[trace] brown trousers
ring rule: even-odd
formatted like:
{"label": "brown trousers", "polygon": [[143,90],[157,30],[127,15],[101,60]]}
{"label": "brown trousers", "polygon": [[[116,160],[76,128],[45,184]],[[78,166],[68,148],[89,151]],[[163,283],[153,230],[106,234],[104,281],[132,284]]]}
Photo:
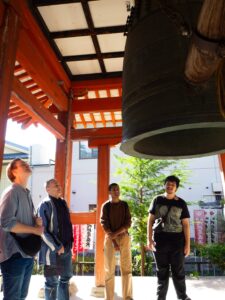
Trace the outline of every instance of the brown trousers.
{"label": "brown trousers", "polygon": [[[132,300],[132,260],[131,255],[130,238],[128,234],[124,233],[117,237],[116,241],[120,249],[120,266],[122,281],[122,290],[123,300]],[[115,270],[115,250],[113,245],[112,240],[106,237],[104,243],[104,256],[105,278],[105,300],[114,300],[114,292]]]}

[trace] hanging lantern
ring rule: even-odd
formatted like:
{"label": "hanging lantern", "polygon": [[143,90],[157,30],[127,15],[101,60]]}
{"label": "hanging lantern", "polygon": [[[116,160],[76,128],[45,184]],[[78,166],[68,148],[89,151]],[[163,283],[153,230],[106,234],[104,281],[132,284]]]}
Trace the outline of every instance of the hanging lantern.
{"label": "hanging lantern", "polygon": [[[122,107],[123,121],[123,137],[121,150],[130,155],[146,158],[182,158],[202,156],[225,151],[225,122],[220,112],[216,94],[215,79],[210,79],[204,86],[193,85],[186,80],[184,74],[185,63],[191,42],[191,29],[196,27],[198,17],[202,4],[200,0],[178,1],[142,0],[137,2],[131,18],[126,45],[123,72],[123,103]],[[169,7],[166,3],[170,3]]]}

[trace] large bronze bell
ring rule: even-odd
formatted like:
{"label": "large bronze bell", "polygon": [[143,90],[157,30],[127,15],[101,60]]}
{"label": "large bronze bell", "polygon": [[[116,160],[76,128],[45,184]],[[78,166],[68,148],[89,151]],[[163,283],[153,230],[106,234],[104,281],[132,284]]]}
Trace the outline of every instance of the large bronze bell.
{"label": "large bronze bell", "polygon": [[125,153],[134,156],[146,158],[182,158],[202,156],[225,151],[225,122],[219,110],[215,82],[213,78],[202,86],[194,86],[185,79],[184,72],[185,63],[191,39],[184,36],[189,34],[182,26],[182,21],[186,19],[191,28],[195,28],[203,1],[197,0],[172,0],[163,2],[171,4],[169,8],[160,6],[163,1],[151,0],[136,1],[136,6],[131,21],[126,44],[123,74],[123,138],[121,148]]}

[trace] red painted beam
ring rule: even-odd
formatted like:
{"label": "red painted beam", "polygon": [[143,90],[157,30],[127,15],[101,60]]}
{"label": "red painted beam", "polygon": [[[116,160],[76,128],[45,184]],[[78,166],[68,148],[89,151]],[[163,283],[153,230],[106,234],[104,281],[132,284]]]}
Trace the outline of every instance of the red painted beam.
{"label": "red painted beam", "polygon": [[[71,125],[73,121],[73,118],[70,108],[68,113],[64,112],[59,114],[58,119],[65,127],[66,129],[66,136],[64,141],[57,139],[56,147],[55,164],[55,177],[60,184],[62,188],[62,193],[66,200],[69,206],[70,201],[71,189],[71,184],[72,152],[72,142],[70,137]],[[71,104],[71,100],[70,98],[69,107]]]}
{"label": "red painted beam", "polygon": [[2,163],[4,148],[5,136],[7,121],[8,113],[10,105],[10,97],[12,86],[14,73],[14,69],[16,57],[16,52],[20,27],[20,19],[18,15],[11,7],[7,6],[4,7],[1,0],[0,7],[0,25],[1,23],[0,32],[0,129],[1,127],[0,134],[0,176],[1,178]]}
{"label": "red painted beam", "polygon": [[71,132],[71,139],[74,140],[88,140],[92,138],[121,138],[122,136],[122,127],[108,127],[104,128],[100,128],[82,129],[72,129]]}
{"label": "red painted beam", "polygon": [[42,90],[46,94],[51,98],[56,107],[61,111],[67,111],[68,107],[68,99],[65,93],[59,85],[58,83],[59,79],[55,77],[50,68],[45,56],[41,53],[39,47],[37,47],[29,35],[27,31],[23,28],[20,32],[17,55],[17,59],[21,65],[25,68],[27,72]]}
{"label": "red painted beam", "polygon": [[[37,23],[29,7],[29,1],[21,0],[8,0],[7,3],[13,7],[20,15],[23,20],[23,27],[24,27],[34,43],[36,48],[38,52],[42,53],[45,58],[48,65],[55,78],[62,82],[62,87],[65,92],[68,93],[70,89],[71,83],[65,71],[62,66],[58,61],[58,59],[55,53],[50,46],[48,41]],[[30,48],[30,52],[34,51],[34,48]],[[41,71],[40,76],[41,76],[45,73]],[[35,63],[35,61],[32,62]]]}
{"label": "red painted beam", "polygon": [[122,105],[122,98],[120,97],[117,97],[113,98],[101,98],[90,100],[77,100],[73,102],[73,107],[72,105],[73,112],[78,113],[87,113],[104,112],[108,112],[121,111]]}
{"label": "red painted beam", "polygon": [[[219,161],[220,169],[223,175],[222,182],[223,180],[223,186],[225,183],[225,153],[220,154],[218,155]],[[225,186],[224,187],[225,189]]]}
{"label": "red painted beam", "polygon": [[4,18],[5,8],[5,4],[4,6],[3,1],[1,1],[0,4],[0,26],[4,25],[3,24]]}
{"label": "red painted beam", "polygon": [[81,213],[71,213],[70,215],[72,224],[96,224],[96,212],[81,212],[83,213],[79,212]]}
{"label": "red painted beam", "polygon": [[122,139],[122,136],[118,137],[114,137],[102,138],[93,138],[93,139],[91,138],[89,139],[88,144],[89,148],[96,148],[102,145],[105,145],[114,146],[120,143],[121,143]]}
{"label": "red painted beam", "polygon": [[71,88],[75,89],[73,90],[80,89],[96,90],[107,89],[122,88],[122,78],[109,78],[107,79],[90,80],[80,81],[73,81],[72,84]]}
{"label": "red painted beam", "polygon": [[28,6],[28,1],[10,0],[6,3],[14,9],[21,17],[22,23],[22,27],[19,34],[17,53],[17,59],[21,65],[46,94],[51,98],[60,111],[67,111],[68,105],[68,99],[67,95],[70,89],[70,81],[58,60],[55,54],[35,20]]}
{"label": "red painted beam", "polygon": [[[75,113],[87,113],[104,112],[108,112],[121,111],[122,107],[122,97],[114,97],[110,98],[98,98],[92,99],[78,100],[74,100],[72,106],[72,111]],[[59,111],[56,107],[52,105],[49,109],[51,113],[53,113],[57,114]]]}
{"label": "red painted beam", "polygon": [[104,245],[104,233],[102,227],[100,223],[101,207],[104,202],[108,199],[108,189],[110,173],[110,149],[108,145],[102,145],[98,147],[98,156],[97,179],[97,200],[96,223],[96,250],[95,257],[96,263],[95,268],[96,282],[96,286],[104,286],[104,255],[103,251]]}
{"label": "red painted beam", "polygon": [[64,140],[65,138],[66,131],[64,126],[35,98],[35,96],[30,93],[17,78],[14,77],[13,84],[13,91],[11,97],[12,101],[24,110],[29,116],[34,117],[34,119],[40,123],[51,132],[58,138]]}

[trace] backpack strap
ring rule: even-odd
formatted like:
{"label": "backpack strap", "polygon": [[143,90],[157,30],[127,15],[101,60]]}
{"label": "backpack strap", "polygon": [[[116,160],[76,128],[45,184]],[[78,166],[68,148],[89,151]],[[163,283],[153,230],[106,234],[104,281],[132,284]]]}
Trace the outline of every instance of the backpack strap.
{"label": "backpack strap", "polygon": [[169,205],[168,210],[165,216],[161,217],[163,218],[163,222],[165,223],[167,219],[169,212],[172,206],[170,206]]}

